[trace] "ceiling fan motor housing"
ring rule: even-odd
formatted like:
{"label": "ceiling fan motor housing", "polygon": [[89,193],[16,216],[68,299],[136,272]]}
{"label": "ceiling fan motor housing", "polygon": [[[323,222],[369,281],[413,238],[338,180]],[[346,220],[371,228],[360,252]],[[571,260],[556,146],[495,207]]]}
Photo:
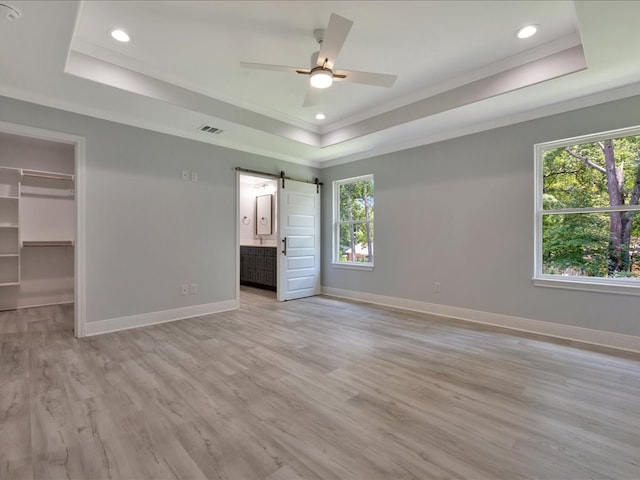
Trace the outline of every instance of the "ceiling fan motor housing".
{"label": "ceiling fan motor housing", "polygon": [[321,46],[323,42],[326,29],[322,28],[318,28],[313,31],[313,36],[316,41],[317,41]]}
{"label": "ceiling fan motor housing", "polygon": [[8,21],[12,21],[16,20],[20,18],[22,14],[19,9],[7,3],[0,2],[0,12]]}

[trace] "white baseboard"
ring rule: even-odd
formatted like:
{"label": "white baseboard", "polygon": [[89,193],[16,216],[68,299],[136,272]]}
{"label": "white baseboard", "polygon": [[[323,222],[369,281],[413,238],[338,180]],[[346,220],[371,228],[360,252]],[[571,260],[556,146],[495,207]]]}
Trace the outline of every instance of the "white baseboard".
{"label": "white baseboard", "polygon": [[640,337],[609,332],[518,317],[449,306],[380,295],[322,286],[322,291],[325,295],[348,299],[440,316],[471,322],[500,327],[557,338],[640,353]]}
{"label": "white baseboard", "polygon": [[17,309],[36,308],[41,307],[59,305],[73,304],[74,300],[72,298],[71,300],[57,301],[51,301],[47,303],[42,303],[31,305],[22,305],[15,308]]}
{"label": "white baseboard", "polygon": [[119,331],[168,322],[210,314],[223,312],[237,309],[237,303],[235,299],[219,302],[192,306],[160,311],[90,322],[85,323],[85,336],[90,336]]}
{"label": "white baseboard", "polygon": [[45,303],[41,303],[30,305],[17,305],[6,307],[0,304],[0,311],[17,310],[31,308],[36,308],[41,307],[59,305],[72,304],[75,302],[72,300],[68,300],[66,301],[56,301]]}

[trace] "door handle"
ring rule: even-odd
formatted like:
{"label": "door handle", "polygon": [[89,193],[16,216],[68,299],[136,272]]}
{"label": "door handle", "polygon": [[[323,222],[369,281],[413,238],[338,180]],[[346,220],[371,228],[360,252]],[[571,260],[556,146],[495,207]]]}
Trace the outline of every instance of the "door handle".
{"label": "door handle", "polygon": [[282,240],[284,247],[282,248],[284,248],[282,252],[286,257],[287,253],[287,237],[286,237]]}

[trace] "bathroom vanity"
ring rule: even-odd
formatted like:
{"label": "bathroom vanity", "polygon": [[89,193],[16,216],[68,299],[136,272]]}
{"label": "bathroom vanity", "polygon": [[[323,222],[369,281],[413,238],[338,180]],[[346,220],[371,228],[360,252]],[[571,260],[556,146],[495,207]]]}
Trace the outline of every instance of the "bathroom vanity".
{"label": "bathroom vanity", "polygon": [[277,281],[277,252],[275,246],[248,246],[242,245],[240,248],[240,284],[269,290],[276,291]]}

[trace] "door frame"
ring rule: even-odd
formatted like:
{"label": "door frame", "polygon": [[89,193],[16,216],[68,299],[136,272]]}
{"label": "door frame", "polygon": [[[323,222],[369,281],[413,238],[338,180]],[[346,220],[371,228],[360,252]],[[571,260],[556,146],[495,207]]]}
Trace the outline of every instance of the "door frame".
{"label": "door frame", "polygon": [[240,309],[240,221],[241,223],[240,214],[240,177],[245,176],[263,178],[266,180],[274,180],[274,177],[257,173],[249,173],[236,170],[236,204],[235,208],[236,226],[236,239],[235,243],[236,251],[235,281],[236,287],[236,309]]}
{"label": "door frame", "polygon": [[0,121],[0,132],[74,145],[74,161],[75,215],[76,223],[74,248],[74,337],[80,338],[85,336],[86,314],[86,189],[86,141],[85,137],[23,125]]}

